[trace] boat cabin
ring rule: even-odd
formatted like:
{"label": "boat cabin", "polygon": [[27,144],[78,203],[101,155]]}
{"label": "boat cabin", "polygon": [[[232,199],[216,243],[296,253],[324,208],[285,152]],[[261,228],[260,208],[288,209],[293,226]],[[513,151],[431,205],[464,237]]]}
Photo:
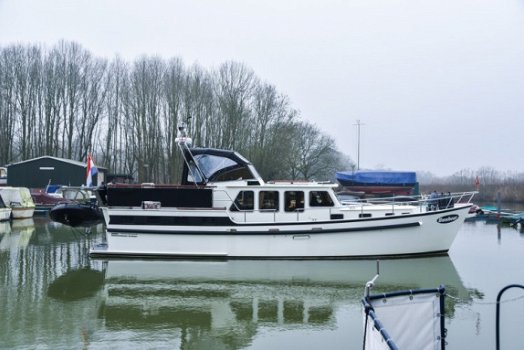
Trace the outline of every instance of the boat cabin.
{"label": "boat cabin", "polygon": [[[337,201],[333,188],[335,184],[290,181],[284,182],[264,182],[252,163],[236,152],[225,150],[206,148],[186,148],[184,152],[184,164],[182,174],[181,186],[170,186],[149,184],[140,186],[135,186],[112,184],[102,191],[102,203],[110,206],[143,207],[145,202],[158,202],[157,207],[167,207],[203,209],[208,208],[220,209],[229,211],[233,218],[242,221],[259,221],[266,214],[281,216],[281,214],[301,213],[306,209],[324,209],[328,207],[334,207]],[[286,215],[280,218],[285,220]],[[323,219],[332,219],[329,216]]]}
{"label": "boat cabin", "polygon": [[[303,211],[305,207],[331,207],[335,205],[331,190],[334,185],[318,184],[307,182],[273,182],[265,183],[252,163],[236,152],[224,150],[204,148],[185,149],[185,155],[186,162],[183,169],[182,185],[205,185],[215,188],[215,207],[225,207],[217,202],[223,201],[231,203],[228,209],[233,212],[250,211],[279,212],[296,212]],[[225,192],[226,198],[222,198],[221,192]]]}

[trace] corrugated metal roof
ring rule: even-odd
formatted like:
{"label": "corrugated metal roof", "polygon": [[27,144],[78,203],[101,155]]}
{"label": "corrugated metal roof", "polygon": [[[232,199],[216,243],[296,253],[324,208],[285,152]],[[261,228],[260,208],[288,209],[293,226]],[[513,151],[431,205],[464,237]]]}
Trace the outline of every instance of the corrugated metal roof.
{"label": "corrugated metal roof", "polygon": [[[47,158],[45,159],[50,159],[66,163],[85,168],[87,165],[87,163],[77,161],[68,159],[61,158],[50,156],[42,156],[36,158],[30,159],[23,161],[18,162],[9,164],[6,166],[8,167],[21,164],[28,163],[42,159]],[[95,164],[97,168],[107,170],[107,168],[99,166]]]}

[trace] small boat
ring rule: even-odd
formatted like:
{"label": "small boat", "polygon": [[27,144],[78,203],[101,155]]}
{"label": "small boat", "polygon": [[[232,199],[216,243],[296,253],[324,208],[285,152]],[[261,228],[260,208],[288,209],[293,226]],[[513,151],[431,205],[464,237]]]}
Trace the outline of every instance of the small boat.
{"label": "small boat", "polygon": [[6,207],[5,203],[4,203],[2,198],[0,195],[0,222],[3,221],[9,220],[11,216],[11,208]]}
{"label": "small boat", "polygon": [[521,213],[517,213],[510,215],[504,216],[500,218],[501,223],[507,224],[510,225],[515,225],[524,223],[524,212],[519,212]]}
{"label": "small boat", "polygon": [[182,127],[177,141],[183,156],[182,183],[178,186],[154,185],[109,185],[99,189],[98,194],[106,225],[105,241],[90,251],[91,256],[118,256],[228,258],[280,258],[284,259],[390,257],[445,254],[450,248],[472,205],[471,200],[475,192],[449,194],[454,206],[430,210],[426,199],[375,204],[371,202],[342,204],[335,194],[336,184],[321,182],[264,182],[252,163],[236,152],[228,150],[190,147],[190,141]]}
{"label": "small boat", "polygon": [[64,198],[62,194],[54,191],[49,192],[48,188],[52,188],[56,190],[55,186],[42,189],[31,189],[31,195],[33,200],[35,204],[35,213],[46,213],[50,210],[55,206],[59,204],[70,203],[71,200]]}
{"label": "small boat", "polygon": [[104,222],[102,211],[97,205],[82,203],[63,203],[55,206],[49,211],[49,215],[52,220],[72,227],[77,227],[81,226],[86,227],[92,226]]}
{"label": "small boat", "polygon": [[524,212],[517,211],[509,209],[498,208],[495,206],[480,206],[476,211],[474,217],[471,219],[478,220],[482,220],[488,223],[499,223],[511,225],[516,225],[524,222]]}
{"label": "small boat", "polygon": [[32,199],[29,189],[24,187],[0,187],[0,194],[6,207],[10,207],[12,211],[11,215],[13,219],[22,219],[34,217],[33,216],[35,209],[35,205]]}

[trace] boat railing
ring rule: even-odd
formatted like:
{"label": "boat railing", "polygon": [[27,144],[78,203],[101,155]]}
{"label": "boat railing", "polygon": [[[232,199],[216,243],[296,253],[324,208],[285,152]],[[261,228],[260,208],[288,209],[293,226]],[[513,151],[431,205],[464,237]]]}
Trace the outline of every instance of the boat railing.
{"label": "boat railing", "polygon": [[363,212],[371,206],[376,205],[390,205],[393,213],[404,206],[414,206],[418,207],[420,212],[427,211],[431,211],[452,208],[456,204],[471,203],[472,200],[477,191],[466,191],[444,194],[440,194],[435,196],[429,195],[398,196],[392,197],[386,197],[370,198],[358,200],[340,201],[344,205],[360,206],[360,210]]}

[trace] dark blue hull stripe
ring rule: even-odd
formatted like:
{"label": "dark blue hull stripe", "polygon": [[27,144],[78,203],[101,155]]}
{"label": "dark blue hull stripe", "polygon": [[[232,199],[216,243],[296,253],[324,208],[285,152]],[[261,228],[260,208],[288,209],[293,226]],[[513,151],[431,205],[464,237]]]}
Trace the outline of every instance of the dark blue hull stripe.
{"label": "dark blue hull stripe", "polygon": [[278,230],[273,228],[263,231],[242,231],[238,230],[230,231],[179,231],[175,231],[171,230],[167,231],[144,229],[140,229],[131,227],[128,229],[114,229],[108,228],[108,233],[111,234],[115,233],[130,234],[163,234],[186,235],[266,235],[289,235],[306,234],[308,235],[334,233],[342,233],[364,231],[378,231],[416,227],[422,226],[420,222],[410,222],[412,223],[397,224],[393,225],[375,226],[352,228],[320,229],[316,228],[308,230]]}

